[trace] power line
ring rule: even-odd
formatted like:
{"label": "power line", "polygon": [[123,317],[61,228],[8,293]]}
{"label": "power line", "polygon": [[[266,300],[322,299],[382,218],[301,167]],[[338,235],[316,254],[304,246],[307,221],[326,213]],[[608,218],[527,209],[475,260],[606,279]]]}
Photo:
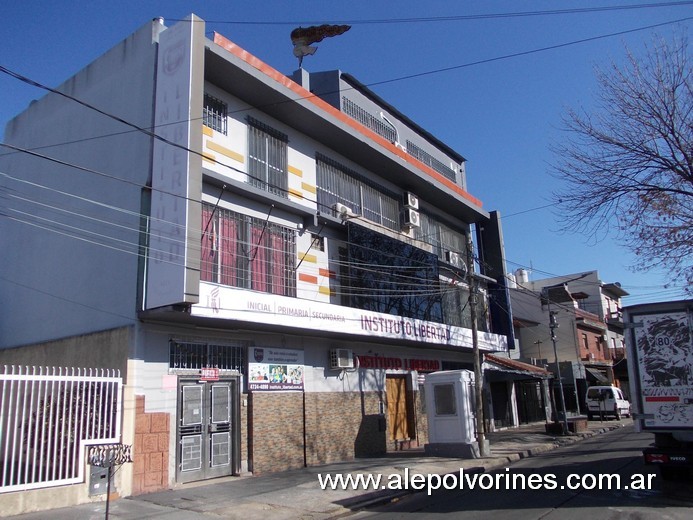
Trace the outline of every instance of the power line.
{"label": "power line", "polygon": [[[146,215],[128,210],[124,210],[120,208],[66,192],[21,179],[15,178],[4,173],[0,172],[0,174],[11,179],[28,184],[32,186],[52,191],[61,195],[75,198],[110,210],[122,212],[127,215],[134,216],[140,218],[148,218]],[[361,270],[368,269],[373,270],[382,275],[392,275],[390,270],[394,270],[401,275],[402,271],[406,272],[408,268],[384,264],[373,264],[353,263],[335,261],[331,264],[336,267],[345,266],[349,266],[354,269]],[[28,203],[31,202],[59,211],[66,212],[72,215],[102,222],[107,222],[99,219],[54,206],[48,205],[9,193],[5,196],[18,199]],[[74,232],[90,233],[94,236],[107,240],[119,240],[104,234],[87,231],[80,228],[73,227]],[[103,244],[94,240],[85,239],[83,236],[78,236],[63,230],[53,230],[61,234],[99,245]],[[13,220],[29,223],[37,227],[48,229],[46,225],[41,226],[26,220],[28,216],[33,216],[25,212],[20,212],[25,218],[14,217]],[[411,291],[411,282],[394,282],[389,285],[393,287],[401,286],[406,288]],[[139,227],[118,226],[134,233],[138,233],[142,232]],[[559,275],[532,268],[533,271],[541,272],[549,276],[559,278],[566,275]],[[125,244],[135,249],[140,248],[139,244],[134,242]],[[415,271],[427,266],[423,265],[419,267],[413,265],[408,269]],[[125,252],[132,252],[119,247],[109,246],[111,248]],[[191,245],[191,249],[200,251],[201,247]],[[599,282],[590,282],[586,281],[582,283],[599,285]],[[41,219],[45,222],[51,222],[45,218],[34,216],[35,218]],[[52,223],[56,225],[63,225],[62,223],[54,221]],[[417,281],[418,277],[411,277],[412,282]],[[342,280],[345,281],[352,276],[346,277],[342,276]],[[666,292],[675,292],[677,289],[671,289]],[[271,251],[273,250],[264,246],[262,247]],[[107,224],[116,225],[112,221]],[[510,264],[514,262],[507,260]],[[156,252],[152,248],[150,251]],[[656,289],[661,287],[652,287]],[[523,264],[515,264],[521,266]],[[308,272],[311,270],[304,270]]]}
{"label": "power line", "polygon": [[[693,17],[684,18],[636,28],[562,43],[535,49],[508,54],[459,65],[441,68],[410,75],[363,84],[367,87],[395,82],[478,65],[532,54],[588,42],[673,24],[693,19]],[[28,84],[48,91],[75,101],[104,115],[129,126],[136,131],[144,132],[145,134],[192,153],[202,155],[178,143],[172,142],[156,134],[150,129],[136,125],[99,109],[70,95],[44,85],[19,73],[0,65],[0,71]],[[234,113],[246,112],[253,109],[257,110],[286,103],[292,103],[310,98],[319,97],[316,93],[301,97],[289,99],[285,101],[269,103],[265,105],[252,105],[247,108],[229,112]],[[680,2],[681,6],[692,3],[693,1]],[[336,90],[331,92],[322,92],[321,95],[334,94]],[[221,164],[231,169],[239,171],[231,165]],[[176,124],[193,120],[187,119],[170,124]],[[172,21],[190,21],[184,20],[172,19]],[[57,146],[64,143],[59,143],[48,146]],[[94,137],[84,139],[84,141],[94,138]],[[83,141],[77,140],[70,143]],[[121,135],[116,133],[110,135]]]}
{"label": "power line", "polygon": [[[2,172],[2,175],[17,181],[29,184],[33,186],[51,190],[62,195],[67,196],[74,197],[83,201],[93,203],[112,210],[123,211],[128,214],[140,217],[140,218],[148,216],[144,215],[101,203],[82,197],[71,194],[63,191],[50,188],[25,180],[12,177]],[[361,268],[370,267],[380,269],[390,267],[382,264],[372,264],[369,266],[361,266]],[[92,240],[85,240],[84,237],[78,237],[64,231],[60,233],[67,236],[71,236],[88,242],[97,243]],[[557,277],[563,276],[547,272],[544,273],[550,276]],[[94,170],[81,168],[91,173],[101,173]],[[20,218],[15,217],[14,220],[21,221],[27,221]],[[140,232],[139,228],[136,229],[132,228],[132,232]],[[107,239],[112,238],[102,234],[102,238]],[[68,211],[60,208],[54,207],[55,210]],[[407,284],[403,283],[403,285],[407,285],[407,289],[411,290],[411,286]],[[131,246],[137,248],[139,244],[131,244]],[[8,194],[11,197],[17,197],[16,195]],[[417,267],[412,267],[413,271],[419,268]],[[532,268],[532,270],[542,272],[536,269]],[[122,248],[116,248],[113,249],[122,250]],[[333,265],[339,266],[339,262]],[[351,267],[357,267],[355,263]],[[85,218],[94,218],[92,217],[85,216]],[[41,228],[46,226],[37,226]],[[99,235],[98,233],[94,233],[94,235]],[[77,215],[76,213],[72,212],[72,214]],[[42,158],[46,158],[45,156],[41,156]],[[194,245],[193,249],[197,249]],[[28,198],[23,200],[28,201]],[[522,265],[521,263],[516,265]],[[400,272],[402,269],[398,269]],[[509,261],[507,262],[514,263]],[[119,180],[118,178],[114,178]]]}
{"label": "power line", "polygon": [[[135,129],[135,131],[139,131],[151,136],[164,142],[185,150],[189,152],[196,153],[188,148],[178,144],[169,141],[144,128],[137,126],[90,105],[78,99],[50,88],[44,86],[39,83],[17,74],[3,67],[0,67],[0,71],[7,73],[30,84],[47,90],[56,94],[64,96],[77,102],[88,108],[95,110],[101,114],[112,118]],[[570,44],[583,42],[625,33],[659,26],[665,24],[658,24],[642,28],[605,35],[569,43]],[[561,44],[562,45],[549,47],[532,51],[528,51],[524,53],[518,53],[502,57],[494,58],[494,59],[503,59],[508,57],[517,56],[532,52],[536,52],[543,50],[564,46],[569,44]],[[82,167],[75,165],[69,165],[71,166],[96,173],[94,170],[85,169]],[[110,177],[115,179],[124,180],[113,176],[112,176]],[[393,80],[388,80],[388,82],[399,80],[397,79],[391,79]],[[241,171],[237,169],[229,166],[231,168],[236,171]],[[447,69],[439,69],[439,71],[446,70],[450,70],[449,68]],[[26,149],[21,151],[29,153]],[[473,64],[466,64],[465,66],[469,66]],[[68,164],[63,162],[61,163],[66,165]],[[668,23],[675,23],[673,22],[665,22]],[[247,175],[245,172],[240,172]],[[682,20],[688,20],[688,18]]]}
{"label": "power line", "polygon": [[[451,287],[440,280],[440,285],[435,289],[417,289],[413,288],[411,283],[407,282],[392,282],[387,284],[390,288],[380,287],[378,293],[353,292],[348,289],[334,291],[334,296],[359,296],[364,298],[381,299],[386,296],[390,292],[404,298],[434,296],[441,296],[448,292],[444,287]],[[142,256],[141,254],[111,246],[67,233],[63,231],[53,229],[23,220],[25,223],[61,234],[96,244],[125,252]],[[345,263],[355,269],[369,269],[374,267],[379,269],[379,274],[391,274],[387,269],[400,269],[395,266],[391,266],[379,264],[371,264]],[[519,284],[520,288],[538,298],[538,294]],[[398,286],[407,288],[409,292],[403,293]],[[82,232],[85,230],[72,227],[74,230]],[[569,308],[562,305],[557,305],[560,307]],[[120,241],[125,243],[127,246],[127,241]],[[419,281],[417,277],[414,281]],[[14,220],[23,221],[15,218]]]}
{"label": "power line", "polygon": [[[646,301],[654,297],[666,295],[666,294],[675,295],[682,298],[685,296],[685,288],[681,287],[677,287],[667,288],[666,284],[655,286],[645,286],[629,285],[626,289],[647,289],[654,290],[654,292],[650,292],[640,295],[635,295],[631,294],[622,298],[629,300],[628,304],[632,303],[635,300],[642,300]],[[550,278],[561,278],[566,276],[566,274],[558,274],[531,267],[523,263],[514,262],[506,259],[507,263],[513,264],[517,267],[540,273]],[[600,282],[596,282],[582,281],[583,284],[589,285],[600,286]]]}
{"label": "power line", "polygon": [[[525,55],[563,47],[643,30],[688,20],[693,19],[693,17],[607,34],[546,47],[497,57],[461,65],[434,70],[368,84],[370,86],[393,82],[471,66]],[[71,100],[130,127],[149,136],[188,152],[204,157],[202,153],[164,138],[147,128],[141,127],[98,108],[75,97],[44,85],[21,74],[0,65],[0,71],[30,85],[43,89]],[[152,187],[140,185],[136,183],[87,168],[72,164],[22,148],[4,143],[0,143],[0,145],[19,151],[37,156],[79,169],[133,184],[153,191]],[[217,160],[219,165],[252,178],[255,178],[249,173]],[[503,218],[509,218],[517,215],[555,205],[558,203],[554,203],[534,208],[507,215]],[[245,112],[251,109],[262,109],[264,106],[252,106],[248,109],[241,109],[240,112]],[[288,188],[283,188],[279,186],[271,186],[276,189],[288,192]],[[303,97],[289,100],[281,103],[299,101]],[[178,194],[168,193],[177,197],[187,198]],[[313,200],[316,205],[320,206],[317,200]],[[682,4],[693,3],[693,2],[682,2]],[[180,122],[191,121],[189,120],[181,120]],[[59,146],[58,143],[50,146]],[[95,139],[91,137],[84,140]],[[277,105],[274,103],[266,106]]]}
{"label": "power line", "polygon": [[563,202],[559,200],[559,201],[552,203],[523,210],[511,214],[505,215],[501,215],[501,219],[506,219],[512,217],[530,212],[536,211],[550,207],[553,207]]}
{"label": "power line", "polygon": [[[284,26],[328,24],[369,25],[394,24],[429,23],[514,18],[545,16],[583,14],[616,11],[645,9],[669,7],[681,7],[692,4],[693,1],[679,1],[675,2],[652,3],[646,4],[629,4],[614,6],[607,6],[527,11],[500,13],[491,13],[471,15],[455,15],[432,17],[393,18],[375,19],[352,19],[308,21],[310,20],[278,21],[261,20],[257,21],[243,20],[204,20],[209,24],[250,25]],[[169,19],[173,21],[189,21],[181,19]]]}
{"label": "power line", "polygon": [[132,317],[113,312],[114,311],[99,308],[91,304],[85,304],[75,300],[56,295],[56,294],[21,283],[15,280],[6,278],[0,275],[0,280],[4,282],[36,292],[60,300],[60,301],[76,305],[83,307],[91,311],[95,311],[117,317],[126,319],[133,322],[133,323],[139,321]]}
{"label": "power line", "polygon": [[464,64],[436,69],[432,70],[398,77],[367,84],[368,87],[380,85],[446,72],[508,59],[520,57],[580,44],[632,33],[687,21],[693,19],[693,16],[684,18],[641,27],[572,41],[524,51],[517,52],[495,57],[475,61]]}
{"label": "power line", "polygon": [[[185,225],[171,222],[158,218],[101,202],[27,180],[15,177],[0,171],[0,175],[10,180],[25,184],[35,188],[49,191],[65,197],[73,198],[78,201],[97,206],[106,210],[118,212],[131,217],[164,223],[184,229]],[[139,226],[133,227],[118,224],[95,217],[31,199],[8,191],[4,196],[30,204],[35,204],[47,209],[98,222],[109,225],[116,226],[134,233],[150,235],[150,232],[143,232]],[[418,266],[391,266],[400,273],[409,270],[414,271],[428,267],[428,264],[422,263]],[[390,266],[383,264],[349,263],[349,265],[360,268],[385,268]],[[31,216],[48,222],[50,220],[7,207],[7,211],[13,211],[22,214],[25,218]],[[169,240],[184,245],[184,240],[173,238]],[[59,226],[64,224],[54,220],[49,222]],[[407,258],[390,255],[393,260],[399,258],[409,260]],[[376,251],[375,249],[362,246],[364,250]],[[211,205],[210,203],[203,201],[194,201],[203,204]],[[335,260],[334,265],[340,266],[341,262]],[[100,234],[101,238],[111,238],[106,235]],[[202,238],[211,234],[202,233]],[[342,241],[345,245],[349,245],[349,241]],[[139,247],[139,244],[131,243],[135,247]],[[99,233],[87,232],[96,235]],[[191,246],[200,251],[196,246]],[[272,248],[264,248],[272,251]]]}
{"label": "power line", "polygon": [[[15,221],[20,222],[78,240],[143,257],[142,247],[137,240],[130,241],[55,220],[26,212],[22,210],[7,207],[5,216]],[[334,267],[345,265],[356,271],[373,273],[388,277],[396,276],[396,280],[386,284],[390,287],[399,287],[408,289],[412,294],[429,293],[412,287],[415,283],[420,282],[420,278],[412,274],[431,265],[425,264],[414,266],[395,266],[398,258],[409,261],[408,258],[391,255],[393,265],[380,263],[376,264],[331,262]],[[88,215],[30,199],[13,193],[5,193],[6,197],[13,198],[28,204],[35,204],[47,209],[106,225],[111,225],[138,235],[151,233],[142,230],[138,225],[131,227]],[[28,181],[16,179],[0,171],[0,175],[26,183],[34,187],[41,188],[113,211],[121,212],[128,216],[140,218],[150,218],[146,215],[112,206],[90,199]],[[286,253],[285,251],[262,245],[261,248],[271,253],[276,252]],[[198,252],[202,252],[202,246],[191,244],[188,248]],[[181,245],[186,244],[182,239],[166,238],[172,242],[177,242]],[[175,260],[169,263],[184,265]],[[149,253],[158,251],[149,247]],[[166,221],[151,217],[152,220]],[[411,271],[412,275],[406,275],[407,271]],[[181,254],[179,260],[185,257]],[[303,272],[310,272],[308,268]]]}

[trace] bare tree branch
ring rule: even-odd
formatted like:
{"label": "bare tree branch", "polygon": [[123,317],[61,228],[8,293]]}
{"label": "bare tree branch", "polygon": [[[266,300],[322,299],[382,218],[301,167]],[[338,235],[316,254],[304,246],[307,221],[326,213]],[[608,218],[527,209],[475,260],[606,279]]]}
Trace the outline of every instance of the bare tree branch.
{"label": "bare tree branch", "polygon": [[593,114],[569,110],[563,119],[565,139],[552,147],[555,157],[552,174],[562,181],[563,187],[553,194],[562,230],[583,233],[595,241],[615,232],[615,238],[641,259],[637,269],[666,268],[671,274],[672,283],[682,284],[686,291],[693,292],[693,75],[686,34],[670,42],[658,40],[647,51],[644,58],[638,59],[628,51],[624,67],[613,63],[607,70],[597,70],[596,75],[600,89],[597,108]]}

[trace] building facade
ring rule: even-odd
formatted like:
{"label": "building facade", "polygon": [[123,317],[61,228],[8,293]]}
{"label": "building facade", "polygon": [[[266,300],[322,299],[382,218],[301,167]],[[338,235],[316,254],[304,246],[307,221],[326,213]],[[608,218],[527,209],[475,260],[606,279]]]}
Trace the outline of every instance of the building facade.
{"label": "building facade", "polygon": [[[133,446],[133,464],[124,465],[115,482],[122,496],[153,491],[180,483],[248,472],[259,474],[376,454],[426,443],[427,429],[421,381],[425,372],[473,367],[469,295],[471,272],[478,285],[478,343],[482,353],[506,352],[513,331],[509,313],[500,218],[467,191],[464,158],[350,76],[337,70],[312,74],[302,68],[288,78],[221,35],[205,38],[204,22],[193,16],[170,27],[156,18],[57,88],[66,95],[47,94],[8,124],[4,140],[14,148],[0,158],[8,217],[0,222],[4,250],[0,355],[3,364],[88,366],[119,369],[123,377],[122,443]],[[87,500],[84,491],[69,500]]]}
{"label": "building facade", "polygon": [[[621,298],[629,294],[617,283],[603,283],[597,271],[592,271],[538,280],[530,281],[526,271],[521,270],[511,276],[511,298],[516,339],[519,348],[514,351],[516,358],[548,368],[557,375],[556,356],[560,367],[566,410],[573,414],[586,414],[586,408],[584,400],[587,387],[594,385],[614,385],[627,389],[627,362],[624,355],[624,329],[621,314]],[[554,400],[558,399],[558,385],[554,384]]]}

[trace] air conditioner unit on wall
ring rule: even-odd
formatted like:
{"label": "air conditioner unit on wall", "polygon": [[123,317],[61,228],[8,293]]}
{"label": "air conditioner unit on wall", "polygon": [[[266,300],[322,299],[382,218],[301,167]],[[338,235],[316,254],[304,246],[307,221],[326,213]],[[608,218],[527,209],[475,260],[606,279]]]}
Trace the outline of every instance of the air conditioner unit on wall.
{"label": "air conditioner unit on wall", "polygon": [[407,227],[420,227],[420,214],[416,211],[410,208],[406,208],[404,214],[404,225]]}
{"label": "air conditioner unit on wall", "polygon": [[330,369],[335,370],[341,369],[354,368],[354,363],[353,354],[352,350],[348,349],[340,348],[330,349]]}
{"label": "air conditioner unit on wall", "polygon": [[347,206],[338,202],[333,204],[332,208],[335,212],[337,216],[344,219],[351,216],[355,216],[353,210]]}
{"label": "air conditioner unit on wall", "polygon": [[406,192],[404,195],[404,204],[405,208],[416,210],[420,209],[419,208],[419,201],[418,197],[414,194],[410,192]]}
{"label": "air conditioner unit on wall", "polygon": [[456,267],[462,267],[462,259],[459,253],[451,251],[446,251],[446,262]]}

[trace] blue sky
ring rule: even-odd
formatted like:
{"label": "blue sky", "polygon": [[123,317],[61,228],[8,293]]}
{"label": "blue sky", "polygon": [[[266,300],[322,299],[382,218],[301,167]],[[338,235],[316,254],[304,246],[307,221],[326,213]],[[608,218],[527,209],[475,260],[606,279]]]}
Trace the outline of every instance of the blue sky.
{"label": "blue sky", "polygon": [[[169,25],[193,12],[207,21],[207,34],[217,31],[286,75],[298,68],[289,36],[293,27],[324,23],[349,23],[353,28],[342,36],[324,40],[315,55],[306,57],[302,66],[310,71],[339,69],[348,72],[466,158],[469,191],[484,202],[484,208],[501,212],[509,272],[521,267],[531,269],[530,280],[597,269],[604,282],[619,282],[632,295],[624,300],[626,304],[683,298],[681,288],[663,288],[668,281],[664,272],[634,273],[628,268],[638,261],[610,238],[591,245],[583,235],[559,234],[554,207],[549,207],[551,191],[561,186],[549,173],[553,158],[548,146],[561,138],[561,117],[569,107],[593,110],[596,91],[594,68],[623,60],[626,47],[639,54],[655,34],[666,38],[689,29],[691,21],[668,23],[693,16],[693,3],[675,5],[663,0],[468,1],[356,0],[306,1],[270,0],[260,1],[92,0],[88,2],[24,0],[4,3],[0,39],[0,65],[49,86],[56,86],[153,18],[161,15]],[[44,92],[0,73],[0,126],[13,117]],[[550,14],[546,11],[577,9],[583,12]]]}

